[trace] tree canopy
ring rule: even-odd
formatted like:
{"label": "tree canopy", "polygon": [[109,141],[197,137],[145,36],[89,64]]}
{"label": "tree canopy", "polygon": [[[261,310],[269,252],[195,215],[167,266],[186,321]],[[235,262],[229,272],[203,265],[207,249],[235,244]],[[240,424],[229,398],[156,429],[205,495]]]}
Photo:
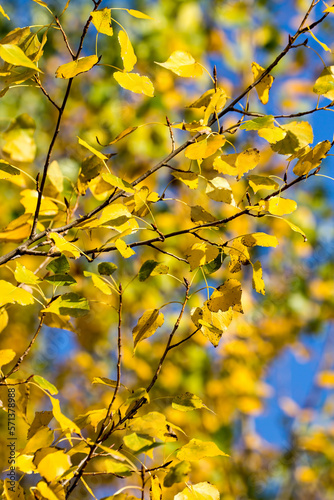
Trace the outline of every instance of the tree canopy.
{"label": "tree canopy", "polygon": [[[333,495],[333,414],[334,360],[332,335],[333,305],[333,207],[332,166],[334,90],[334,67],[331,61],[334,8],[322,2],[291,2],[198,0],[111,2],[106,0],[14,1],[0,3],[1,122],[0,137],[1,254],[0,259],[0,401],[2,497],[6,499],[101,499],[250,500],[331,499]],[[261,431],[260,419],[275,406],[280,422],[270,422],[270,433],[280,432],[281,439],[269,442]],[[282,358],[288,354],[310,366],[304,378],[283,364]],[[295,382],[302,395],[292,393]]]}

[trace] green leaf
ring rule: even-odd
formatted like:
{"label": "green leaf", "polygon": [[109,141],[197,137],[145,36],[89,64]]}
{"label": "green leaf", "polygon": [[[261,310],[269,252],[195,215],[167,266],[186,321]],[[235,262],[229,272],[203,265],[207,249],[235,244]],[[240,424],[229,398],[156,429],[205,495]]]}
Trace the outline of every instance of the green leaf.
{"label": "green leaf", "polygon": [[152,440],[154,439],[145,434],[138,434],[134,432],[128,435],[123,438],[124,444],[130,449],[136,453],[143,453],[148,451],[156,447],[161,445],[161,443],[157,443]]}
{"label": "green leaf", "polygon": [[174,409],[185,412],[194,410],[196,409],[205,408],[205,406],[200,398],[197,396],[188,392],[185,393],[173,399],[172,406]]}
{"label": "green leaf", "polygon": [[144,398],[148,404],[150,402],[150,398],[145,388],[139,388],[132,392],[132,393],[126,400],[126,404],[129,405],[134,402],[142,398]]}
{"label": "green leaf", "polygon": [[108,157],[103,154],[90,145],[85,141],[79,137],[77,136],[79,144],[87,149],[100,159],[103,160],[108,160]]}
{"label": "green leaf", "polygon": [[265,115],[267,116],[259,117],[255,118],[242,123],[240,127],[241,130],[259,130],[263,128],[267,128],[271,126],[274,122],[274,117],[271,115]]}
{"label": "green leaf", "polygon": [[169,268],[165,265],[153,260],[147,260],[141,267],[138,274],[139,281],[142,282],[149,278],[150,276],[154,276],[168,273]]}
{"label": "green leaf", "polygon": [[101,177],[105,180],[104,181],[111,185],[131,194],[135,192],[135,190],[132,185],[128,182],[110,173],[103,173]]}
{"label": "green leaf", "polygon": [[204,270],[205,274],[209,275],[212,274],[218,270],[221,266],[223,262],[227,255],[223,253],[221,249],[219,249],[219,252],[216,258],[210,262],[204,265],[202,269]]}
{"label": "green leaf", "polygon": [[70,286],[77,283],[77,281],[71,276],[67,274],[55,274],[51,276],[49,276],[44,278],[44,281],[51,283],[56,286]]}
{"label": "green leaf", "polygon": [[73,78],[79,74],[85,72],[89,71],[93,66],[97,64],[99,58],[95,55],[90,55],[92,56],[83,57],[69,63],[64,64],[59,67],[56,72],[56,78],[68,79]]}
{"label": "green leaf", "polygon": [[42,310],[42,312],[52,313],[64,316],[79,317],[86,315],[89,311],[89,305],[87,299],[83,297],[81,297],[75,293],[68,293],[58,297],[55,301],[51,302],[49,306]]}
{"label": "green leaf", "polygon": [[6,62],[15,66],[21,66],[30,68],[38,72],[42,72],[23,51],[18,45],[10,44],[0,44],[0,57]]}
{"label": "green leaf", "polygon": [[53,384],[48,381],[43,377],[38,375],[34,375],[33,378],[33,380],[38,386],[47,391],[52,395],[58,394],[58,390]]}
{"label": "green leaf", "polygon": [[103,262],[98,265],[98,271],[100,275],[103,275],[110,276],[117,270],[117,266],[115,264],[108,262]]}
{"label": "green leaf", "polygon": [[166,476],[165,476],[163,485],[168,488],[174,485],[175,484],[182,482],[186,482],[186,481],[191,470],[191,466],[189,462],[185,461],[182,461],[170,468]]}
{"label": "green leaf", "polygon": [[179,450],[176,455],[179,460],[196,461],[200,460],[203,458],[221,456],[230,456],[223,452],[222,452],[214,442],[205,442],[198,439],[192,439],[191,441],[180,449]]}
{"label": "green leaf", "polygon": [[46,267],[47,270],[51,271],[56,274],[64,274],[68,273],[69,270],[70,272],[70,265],[65,255],[61,255],[61,256],[56,258],[49,263]]}

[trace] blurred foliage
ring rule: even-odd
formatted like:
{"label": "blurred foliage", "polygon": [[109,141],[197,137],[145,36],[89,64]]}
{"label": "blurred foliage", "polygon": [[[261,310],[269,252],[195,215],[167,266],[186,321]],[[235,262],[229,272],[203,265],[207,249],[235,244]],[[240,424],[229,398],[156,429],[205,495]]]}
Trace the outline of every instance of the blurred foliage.
{"label": "blurred foliage", "polygon": [[[0,173],[1,218],[0,361],[2,371],[0,435],[3,498],[65,498],[166,499],[329,500],[333,498],[334,414],[333,275],[333,192],[331,174],[333,76],[330,64],[334,14],[321,3],[314,5],[301,28],[300,24],[310,6],[305,0],[286,2],[196,0],[118,2],[119,10],[111,10],[113,36],[99,18],[94,18],[84,39],[80,69],[75,61],[83,28],[92,10],[116,7],[111,1],[2,1],[0,55],[4,62],[1,70]],[[303,364],[313,360],[310,338],[322,345],[322,353],[304,402],[294,400],[285,380],[294,374],[280,373],[272,386],[267,381],[273,365],[285,370],[281,357],[288,352]],[[284,436],[280,444],[264,440],[256,419],[269,411],[273,401],[280,407],[280,422],[271,422]],[[16,493],[11,489],[8,443],[15,436]],[[13,41],[7,34],[28,25],[32,28]],[[231,107],[231,103],[259,77],[261,81]],[[299,33],[286,52],[282,52],[293,33]],[[42,189],[41,207],[36,212],[36,201]],[[260,76],[276,60],[270,75]],[[15,423],[10,419],[15,398]],[[22,49],[8,53],[10,45]],[[54,132],[60,115],[59,135]]]}

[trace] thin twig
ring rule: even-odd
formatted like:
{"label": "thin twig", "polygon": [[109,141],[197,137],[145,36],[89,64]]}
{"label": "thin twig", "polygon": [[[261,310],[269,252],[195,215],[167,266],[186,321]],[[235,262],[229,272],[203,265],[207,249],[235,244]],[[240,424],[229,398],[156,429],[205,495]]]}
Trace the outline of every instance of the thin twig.
{"label": "thin twig", "polygon": [[172,253],[162,249],[158,247],[153,244],[150,244],[149,246],[162,253],[170,256],[180,261],[182,261],[188,263],[188,261],[187,260],[176,255]]}
{"label": "thin twig", "polygon": [[34,78],[38,86],[41,90],[43,93],[52,104],[58,111],[60,111],[60,107],[58,105],[51,97],[45,89],[41,83],[41,82],[38,76],[36,75],[35,74]]}
{"label": "thin twig", "polygon": [[202,327],[198,327],[195,331],[191,333],[191,334],[180,341],[176,343],[169,346],[169,350],[170,350],[177,347],[185,342],[194,336],[201,328]]}
{"label": "thin twig", "polygon": [[29,353],[43,325],[45,317],[45,313],[42,313],[40,321],[35,333],[29,344],[24,352],[19,358],[14,366],[1,380],[2,382],[6,380],[11,375],[19,370],[21,364],[25,358]]}
{"label": "thin twig", "polygon": [[74,60],[76,59],[75,55],[70,46],[69,43],[67,36],[63,29],[61,24],[57,16],[55,16],[55,20],[63,36],[64,41],[67,48],[69,52],[73,59]]}

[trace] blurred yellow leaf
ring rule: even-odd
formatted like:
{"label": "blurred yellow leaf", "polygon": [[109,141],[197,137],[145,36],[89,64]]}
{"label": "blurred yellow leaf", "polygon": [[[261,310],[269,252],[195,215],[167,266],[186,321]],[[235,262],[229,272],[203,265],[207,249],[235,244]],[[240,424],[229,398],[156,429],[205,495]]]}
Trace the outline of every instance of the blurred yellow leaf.
{"label": "blurred yellow leaf", "polygon": [[177,451],[176,455],[179,460],[193,461],[197,461],[203,458],[221,456],[230,456],[223,452],[222,452],[214,442],[205,442],[198,439],[193,439],[189,441],[190,442]]}
{"label": "blurred yellow leaf", "polygon": [[0,4],[0,13],[9,20],[10,20],[10,18],[5,12],[2,6]]}
{"label": "blurred yellow leaf", "polygon": [[[35,190],[25,189],[20,193],[22,197],[21,199],[21,203],[25,208],[26,214],[31,214],[35,213],[38,197],[38,192]],[[53,202],[50,198],[43,196],[40,209],[40,214],[44,216],[52,215],[56,215],[58,212],[58,208],[57,204]]]}
{"label": "blurred yellow leaf", "polygon": [[109,158],[97,150],[93,147],[89,145],[86,141],[82,140],[81,138],[77,136],[79,144],[86,148],[96,156],[102,160],[106,160]]}
{"label": "blurred yellow leaf", "polygon": [[196,189],[198,186],[198,174],[193,172],[179,172],[175,171],[171,173],[174,177],[182,182],[186,185],[191,189]]}
{"label": "blurred yellow leaf", "polygon": [[265,295],[265,286],[264,282],[262,278],[262,267],[260,261],[258,261],[254,263],[253,268],[253,277],[252,281],[253,287],[256,291],[257,292],[263,295]]}
{"label": "blurred yellow leaf", "polygon": [[122,30],[119,33],[118,38],[121,48],[121,56],[123,61],[124,69],[126,72],[130,72],[133,68],[137,61],[137,58],[135,54],[130,40],[126,32]]}
{"label": "blurred yellow leaf", "polygon": [[0,350],[0,368],[5,365],[9,363],[15,358],[16,354],[16,352],[11,349],[2,349],[4,350]]}
{"label": "blurred yellow leaf", "polygon": [[8,323],[8,314],[5,308],[1,308],[0,311],[0,332],[2,332],[6,327]]}
{"label": "blurred yellow leaf", "polygon": [[144,94],[152,98],[154,94],[154,88],[152,83],[147,76],[142,76],[136,73],[132,73],[114,72],[113,76],[120,86],[135,93]]}
{"label": "blurred yellow leaf", "polygon": [[178,51],[174,51],[170,56],[166,62],[162,63],[155,62],[163,67],[172,71],[179,76],[184,77],[196,77],[201,76],[204,70],[202,66],[198,63],[195,60],[190,53],[186,52]]}
{"label": "blurred yellow leaf", "polygon": [[317,379],[317,385],[321,387],[328,388],[333,388],[334,386],[334,370],[326,370],[319,373],[318,372]]}
{"label": "blurred yellow leaf", "polygon": [[148,19],[152,20],[153,18],[142,12],[134,9],[125,9],[130,15],[136,18],[143,19]]}
{"label": "blurred yellow leaf", "polygon": [[57,69],[56,74],[56,78],[68,79],[73,78],[79,74],[85,72],[89,71],[93,66],[97,64],[98,58],[95,54],[90,56],[86,56],[62,65]]}
{"label": "blurred yellow leaf", "polygon": [[60,427],[63,432],[72,432],[76,433],[80,435],[81,433],[80,428],[73,422],[68,418],[61,412],[59,400],[56,399],[51,396],[49,396],[53,409],[53,414],[55,419],[58,423]]}
{"label": "blurred yellow leaf", "polygon": [[60,450],[49,453],[41,459],[37,466],[38,472],[49,482],[53,481],[64,473],[71,465],[69,457],[64,451]]}
{"label": "blurred yellow leaf", "polygon": [[201,482],[203,483],[198,483],[194,485],[189,485],[181,492],[174,496],[174,500],[220,500],[220,495],[218,490],[215,486],[211,484],[206,482]]}

